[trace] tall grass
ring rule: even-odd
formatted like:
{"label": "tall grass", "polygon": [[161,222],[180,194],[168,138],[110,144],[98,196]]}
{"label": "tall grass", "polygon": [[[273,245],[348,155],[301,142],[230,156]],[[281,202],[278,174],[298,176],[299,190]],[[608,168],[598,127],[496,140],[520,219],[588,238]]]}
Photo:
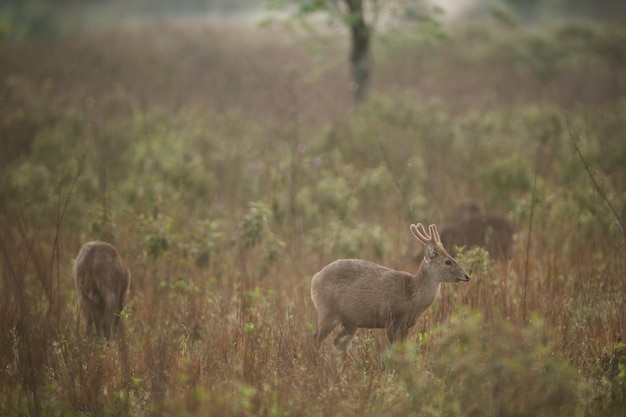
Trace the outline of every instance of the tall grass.
{"label": "tall grass", "polygon": [[[491,416],[536,415],[618,415],[626,410],[625,352],[626,264],[624,236],[615,215],[597,191],[599,187],[624,221],[626,143],[621,60],[612,60],[622,34],[592,27],[542,33],[542,43],[524,32],[495,37],[487,30],[470,29],[471,36],[453,36],[433,50],[419,43],[381,49],[376,96],[358,112],[344,110],[350,99],[342,51],[328,51],[326,72],[312,79],[314,63],[292,42],[277,43],[256,34],[249,44],[240,41],[250,34],[163,26],[127,30],[47,43],[23,41],[1,45],[0,135],[3,139],[0,226],[0,334],[0,409],[3,415],[391,415]],[[509,263],[498,263],[479,249],[458,256],[474,276],[470,285],[445,287],[438,302],[419,320],[406,343],[389,347],[382,331],[359,330],[345,360],[329,343],[316,352],[312,340],[316,318],[309,294],[310,276],[338,257],[359,257],[415,272],[414,254],[420,249],[407,229],[411,222],[441,223],[450,207],[471,198],[513,218],[519,226],[515,252]],[[106,237],[113,241],[132,271],[131,290],[124,316],[125,341],[112,344],[86,339],[71,278],[72,261],[83,241]],[[539,72],[536,53],[551,53],[544,42],[566,50]],[[598,185],[595,189],[571,142],[570,130]],[[588,83],[577,93],[584,72]]]}

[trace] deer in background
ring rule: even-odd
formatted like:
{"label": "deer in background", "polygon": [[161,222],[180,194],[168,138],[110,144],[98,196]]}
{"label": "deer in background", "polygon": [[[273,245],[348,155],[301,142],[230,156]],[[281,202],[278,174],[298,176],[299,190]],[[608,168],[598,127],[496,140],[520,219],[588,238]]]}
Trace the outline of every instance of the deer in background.
{"label": "deer in background", "polygon": [[504,216],[484,212],[476,203],[466,202],[455,207],[448,216],[448,223],[441,233],[441,240],[452,256],[457,255],[456,246],[468,249],[474,246],[478,246],[487,250],[493,259],[507,260],[512,252],[513,238],[516,232],[516,226]]}
{"label": "deer in background", "polygon": [[428,233],[422,224],[410,225],[410,230],[417,239],[425,245],[425,254],[416,274],[394,270],[368,261],[357,259],[342,259],[332,262],[313,276],[311,284],[311,297],[318,315],[315,343],[318,348],[337,325],[341,324],[343,328],[334,341],[335,346],[345,352],[348,343],[358,328],[385,328],[390,343],[406,338],[410,329],[429,306],[433,304],[439,293],[441,282],[467,283],[471,278],[464,270],[448,253],[443,246],[435,225],[430,225]]}
{"label": "deer in background", "polygon": [[120,314],[124,307],[124,301],[130,284],[130,273],[128,269],[124,268],[116,249],[108,243],[99,241],[94,241],[83,244],[76,259],[73,271],[74,279],[81,309],[87,324],[87,333],[91,334],[94,330],[99,337],[103,336],[108,340],[119,337],[122,331],[120,321]]}

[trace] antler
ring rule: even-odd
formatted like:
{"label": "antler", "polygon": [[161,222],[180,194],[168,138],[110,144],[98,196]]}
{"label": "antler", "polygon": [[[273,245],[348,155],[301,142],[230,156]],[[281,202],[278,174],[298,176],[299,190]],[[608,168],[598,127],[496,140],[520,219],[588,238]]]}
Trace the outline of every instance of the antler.
{"label": "antler", "polygon": [[416,224],[418,225],[412,224],[411,223],[410,229],[414,236],[421,242],[425,244],[432,242],[432,237],[431,233],[427,233],[424,227],[421,223]]}
{"label": "antler", "polygon": [[431,224],[429,227],[429,232],[427,232],[422,224],[418,223],[417,225],[411,223],[410,229],[414,236],[425,245],[429,243],[436,243],[441,244],[440,237],[435,225]]}
{"label": "antler", "polygon": [[435,224],[432,224],[429,226],[429,230],[431,235],[437,243],[442,244],[438,231]]}

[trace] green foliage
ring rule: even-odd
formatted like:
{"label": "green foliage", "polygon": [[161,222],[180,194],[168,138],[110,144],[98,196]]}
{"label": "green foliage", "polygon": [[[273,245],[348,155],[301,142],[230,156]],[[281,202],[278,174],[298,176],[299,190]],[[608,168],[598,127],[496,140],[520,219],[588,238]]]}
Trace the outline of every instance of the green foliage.
{"label": "green foliage", "polygon": [[352,189],[347,184],[345,179],[341,177],[335,178],[326,178],[318,182],[315,198],[315,202],[319,205],[321,212],[330,212],[340,219],[345,219],[351,216],[354,212],[358,203],[356,199],[352,195]]}
{"label": "green foliage", "polygon": [[[410,347],[401,346],[391,357],[392,365],[407,388],[415,410],[421,413],[435,413],[442,416],[452,416],[462,414],[477,416],[558,415],[574,415],[580,408],[579,379],[576,373],[549,343],[549,331],[540,320],[525,329],[516,329],[503,320],[489,325],[480,314],[473,313],[452,317],[450,325],[438,330],[432,348],[432,355],[423,359]],[[416,370],[416,366],[427,370]]]}
{"label": "green foliage", "polygon": [[527,193],[531,191],[533,182],[532,177],[532,167],[517,155],[498,159],[494,161],[489,165],[479,170],[476,175],[480,184],[483,188],[490,205],[495,206],[500,202],[510,201],[519,196]]}
{"label": "green foliage", "polygon": [[52,38],[61,35],[63,31],[61,22],[54,12],[54,6],[43,0],[6,0],[0,6],[0,41],[7,38],[40,37]]}
{"label": "green foliage", "polygon": [[257,244],[261,242],[268,229],[271,212],[270,208],[265,204],[261,202],[251,202],[248,213],[243,217],[243,228],[242,235],[244,246],[248,248],[256,246]]}
{"label": "green foliage", "polygon": [[[481,330],[473,323],[456,323],[457,329],[449,334],[447,340],[443,342],[442,348],[450,347],[451,356],[442,358],[433,366],[435,375],[442,375],[450,386],[450,396],[448,405],[454,407],[457,403],[460,410],[484,410],[486,415],[498,415],[502,416],[523,414],[544,415],[571,415],[575,413],[578,402],[578,379],[576,373],[548,344],[546,335],[547,331],[540,322],[520,332],[507,325],[505,321],[500,321],[495,328],[486,330],[493,340],[484,340]],[[480,381],[471,394],[464,387],[473,381]]]}
{"label": "green foliage", "polygon": [[241,240],[243,248],[244,254],[250,253],[255,247],[260,246],[262,249],[262,255],[257,267],[257,273],[260,278],[264,278],[269,271],[270,267],[282,258],[285,246],[285,243],[270,229],[270,222],[272,218],[272,211],[269,206],[262,202],[251,202],[248,211],[243,218]]}
{"label": "green foliage", "polygon": [[518,57],[522,65],[530,69],[540,81],[545,82],[554,77],[558,74],[558,64],[565,56],[567,52],[562,49],[562,45],[549,36],[541,34],[528,37],[525,42],[521,43],[518,52]]}
{"label": "green foliage", "polygon": [[491,260],[488,252],[483,247],[475,247],[465,251],[465,247],[457,247],[458,254],[456,258],[465,268],[468,273],[472,276],[478,275],[482,279],[486,278],[492,280],[498,279],[497,278],[494,273],[492,260]]}
{"label": "green foliage", "polygon": [[618,343],[609,351],[600,355],[597,361],[591,369],[591,378],[596,384],[593,388],[589,390],[589,395],[592,396],[592,401],[588,404],[588,408],[587,412],[602,416],[607,416],[616,415],[622,412],[626,407],[626,347],[624,343]]}
{"label": "green foliage", "polygon": [[[48,108],[48,104],[31,107],[33,103],[24,103],[24,108],[14,109],[15,113],[5,114],[2,120],[9,126],[6,147],[8,159],[6,167],[2,172],[3,178],[0,187],[0,195],[6,196],[7,200],[6,208],[51,223],[59,216],[59,201],[72,190],[83,169],[87,148],[81,137],[85,134],[85,122],[77,113],[70,110],[61,112]],[[36,109],[48,114],[35,116],[43,119],[36,122],[36,131],[21,138],[19,127],[13,130],[12,122],[21,125],[19,118]],[[37,88],[29,83],[13,80],[16,84],[15,88],[20,91],[15,93],[19,101],[33,93]],[[67,214],[70,224],[84,226],[80,223],[82,215],[78,207],[71,206]],[[91,197],[88,185],[79,180],[78,188],[84,191],[86,195]],[[25,150],[16,150],[25,145],[29,155],[20,155]],[[28,143],[21,143],[22,139]]]}
{"label": "green foliage", "polygon": [[153,218],[144,216],[139,216],[137,227],[139,234],[144,236],[143,248],[149,257],[156,261],[169,249],[170,243],[171,228],[172,224],[170,218],[157,215]]}
{"label": "green foliage", "polygon": [[337,219],[325,223],[323,226],[311,230],[311,235],[310,239],[312,249],[323,259],[335,257],[356,258],[354,257],[364,256],[373,260],[382,260],[387,255],[389,246],[389,239],[386,233],[378,226],[371,226],[351,223],[347,224]]}
{"label": "green foliage", "polygon": [[185,242],[189,254],[194,258],[196,266],[201,267],[207,267],[212,263],[216,262],[226,243],[225,235],[221,230],[221,224],[219,221],[199,220],[193,229],[192,234],[189,240]]}

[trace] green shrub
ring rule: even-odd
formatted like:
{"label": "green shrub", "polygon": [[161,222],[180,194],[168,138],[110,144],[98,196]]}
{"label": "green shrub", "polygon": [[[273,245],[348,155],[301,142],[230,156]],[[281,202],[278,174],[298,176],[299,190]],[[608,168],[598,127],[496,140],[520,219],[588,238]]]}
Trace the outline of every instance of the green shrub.
{"label": "green shrub", "polygon": [[526,194],[531,190],[533,182],[533,174],[532,167],[529,162],[518,155],[513,155],[496,159],[486,166],[478,170],[477,175],[477,180],[481,185],[491,207],[507,207],[515,198]]}
{"label": "green shrub", "polygon": [[389,250],[389,239],[385,232],[378,226],[374,225],[365,225],[357,223],[344,223],[338,219],[333,219],[322,226],[312,230],[310,234],[310,244],[313,249],[322,259],[339,258],[343,257],[347,258],[364,257],[379,261],[383,259]]}
{"label": "green shrub", "polygon": [[580,381],[576,371],[555,351],[550,342],[550,331],[539,319],[525,329],[516,328],[503,319],[493,322],[486,322],[479,313],[455,315],[449,325],[439,328],[426,356],[421,360],[409,347],[401,347],[391,356],[391,361],[414,401],[413,405],[422,413],[443,416],[467,415],[472,416],[574,416],[580,409],[579,385]]}
{"label": "green shrub", "polygon": [[604,354],[599,357],[592,371],[591,377],[597,381],[597,386],[602,388],[592,393],[593,398],[588,405],[588,413],[601,416],[609,416],[618,415],[626,409],[626,344],[622,342],[616,344],[612,350],[608,354]]}

